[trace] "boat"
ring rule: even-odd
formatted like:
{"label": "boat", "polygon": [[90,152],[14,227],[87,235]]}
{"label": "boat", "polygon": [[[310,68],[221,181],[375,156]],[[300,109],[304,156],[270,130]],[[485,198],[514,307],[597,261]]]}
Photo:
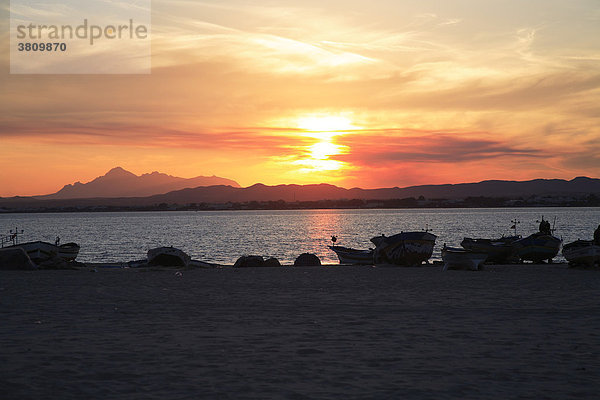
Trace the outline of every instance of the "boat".
{"label": "boat", "polygon": [[73,261],[77,258],[80,248],[79,244],[72,242],[66,243],[58,246],[58,256],[63,259],[67,261]]}
{"label": "boat", "polygon": [[57,257],[69,262],[74,261],[78,255],[80,248],[79,244],[71,242],[59,246],[60,240],[58,236],[54,244],[42,241],[34,241],[22,243],[18,243],[18,236],[23,234],[23,230],[19,231],[17,227],[15,230],[11,230],[9,235],[0,236],[0,245],[4,248],[6,243],[12,242],[12,246],[8,246],[5,248],[12,248],[19,247],[23,248],[31,260],[37,264]]}
{"label": "boat", "polygon": [[421,231],[417,232],[404,232],[388,237],[383,235],[372,238],[371,241],[376,247],[374,251],[373,258],[374,263],[378,264],[383,263],[406,266],[415,266],[420,265],[431,257],[437,236],[426,231]]}
{"label": "boat", "polygon": [[444,246],[441,253],[444,264],[443,270],[452,269],[466,269],[475,271],[483,268],[483,264],[488,257],[488,254],[483,252],[477,252],[468,250],[461,248]]}
{"label": "boat", "polygon": [[185,267],[189,265],[191,260],[190,256],[181,250],[170,246],[172,247],[161,247],[148,250],[147,257],[148,261],[148,265],[153,266],[162,266]]}
{"label": "boat", "polygon": [[365,250],[361,250],[338,246],[333,245],[328,247],[336,253],[338,257],[341,264],[362,264],[364,265],[373,264],[373,256],[374,252],[373,249]]}
{"label": "boat", "polygon": [[59,254],[59,247],[54,244],[42,241],[34,241],[30,242],[22,243],[8,247],[11,248],[18,247],[23,248],[33,262],[37,264],[44,261],[57,257]]}
{"label": "boat", "polygon": [[517,235],[513,236],[501,237],[496,239],[478,238],[471,238],[465,237],[461,243],[461,246],[466,250],[487,254],[487,262],[500,264],[505,263],[513,263],[519,260],[514,243],[522,237],[520,236]]}
{"label": "boat", "polygon": [[525,238],[520,239],[514,242],[514,245],[518,256],[521,261],[525,260],[537,263],[542,262],[547,259],[550,264],[553,258],[558,254],[562,240],[550,234],[539,232],[537,232]]}
{"label": "boat", "polygon": [[593,241],[583,240],[579,240],[563,245],[562,254],[571,266],[586,266],[591,267],[596,264],[600,264],[600,246]]}
{"label": "boat", "polygon": [[31,242],[22,243],[6,247],[20,247],[24,249],[33,262],[38,263],[57,257],[69,262],[75,260],[78,255],[80,247],[77,243],[69,243],[58,246],[49,242],[39,241],[33,241]]}

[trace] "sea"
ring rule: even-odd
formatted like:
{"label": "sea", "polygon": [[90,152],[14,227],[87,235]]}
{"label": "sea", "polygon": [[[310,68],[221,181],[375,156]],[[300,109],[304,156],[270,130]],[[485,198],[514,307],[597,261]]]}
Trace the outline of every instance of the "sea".
{"label": "sea", "polygon": [[[192,211],[65,213],[44,213],[0,214],[0,234],[5,235],[12,231],[24,231],[19,237],[19,242],[40,240],[54,243],[58,236],[61,243],[75,242],[82,246],[77,261],[100,263],[124,262],[144,259],[149,249],[162,246],[174,246],[187,252],[193,259],[212,263],[233,264],[241,255],[257,255],[277,258],[283,264],[291,264],[299,254],[307,252],[316,254],[324,264],[338,264],[337,256],[327,246],[332,244],[331,237],[336,236],[338,245],[361,249],[372,247],[371,238],[382,234],[391,235],[405,231],[418,231],[427,230],[438,236],[432,260],[440,260],[442,245],[459,246],[464,237],[481,238],[492,238],[517,234],[524,237],[537,231],[541,218],[549,220],[556,236],[566,243],[579,239],[592,240],[594,230],[600,223],[600,208],[500,208],[478,209],[386,209],[352,210]],[[565,261],[560,252],[555,261]]]}

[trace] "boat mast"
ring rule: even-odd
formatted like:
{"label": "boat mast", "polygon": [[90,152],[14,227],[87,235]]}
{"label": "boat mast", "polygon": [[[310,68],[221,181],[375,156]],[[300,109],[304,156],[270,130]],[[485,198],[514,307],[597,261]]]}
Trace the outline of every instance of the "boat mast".
{"label": "boat mast", "polygon": [[0,236],[0,245],[2,248],[6,244],[10,242],[12,242],[12,246],[18,244],[18,235],[23,234],[24,231],[22,230],[19,231],[17,227],[15,230],[11,230],[9,231],[9,235]]}
{"label": "boat mast", "polygon": [[513,225],[512,224],[511,229],[514,229],[514,236],[517,236],[517,224],[518,224],[521,222],[515,218],[516,219],[511,220],[511,222]]}

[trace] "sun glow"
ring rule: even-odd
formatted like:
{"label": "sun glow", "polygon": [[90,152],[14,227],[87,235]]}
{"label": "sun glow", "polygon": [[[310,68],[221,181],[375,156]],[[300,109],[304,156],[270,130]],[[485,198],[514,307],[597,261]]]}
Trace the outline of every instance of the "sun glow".
{"label": "sun glow", "polygon": [[348,118],[340,116],[308,116],[299,118],[297,124],[298,128],[305,131],[306,136],[315,137],[317,138],[330,137],[346,133],[346,131],[357,129]]}
{"label": "sun glow", "polygon": [[325,160],[329,158],[329,156],[339,154],[343,152],[344,146],[337,145],[326,141],[321,141],[310,146],[310,155],[312,159],[319,160]]}
{"label": "sun glow", "polygon": [[304,156],[294,162],[294,164],[304,167],[299,171],[306,173],[328,171],[337,171],[346,167],[346,163],[330,158],[334,156],[345,153],[347,150],[346,146],[339,145],[333,142],[335,138],[357,129],[350,119],[342,116],[328,115],[311,115],[298,118],[297,123],[298,128],[302,131],[302,135],[316,139],[317,141],[311,145],[302,148]]}
{"label": "sun glow", "polygon": [[316,172],[333,171],[341,170],[345,167],[345,163],[341,161],[330,159],[331,156],[345,153],[345,146],[342,146],[327,142],[318,142],[307,148],[307,157],[304,157],[295,161],[294,164],[302,167],[299,172],[308,173]]}

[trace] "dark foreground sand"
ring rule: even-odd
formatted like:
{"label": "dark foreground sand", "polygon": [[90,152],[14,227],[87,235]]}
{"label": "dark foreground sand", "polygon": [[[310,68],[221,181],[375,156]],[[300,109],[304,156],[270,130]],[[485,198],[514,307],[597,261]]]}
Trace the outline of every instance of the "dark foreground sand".
{"label": "dark foreground sand", "polygon": [[377,268],[365,267],[254,269],[210,269],[181,271],[140,271],[132,270],[0,272],[0,397],[4,399],[46,398],[67,399],[177,399],[198,398],[221,399],[259,398],[398,399],[431,399],[600,398],[600,271],[572,270],[563,265],[491,267],[482,272],[450,271],[443,273],[439,268]]}

